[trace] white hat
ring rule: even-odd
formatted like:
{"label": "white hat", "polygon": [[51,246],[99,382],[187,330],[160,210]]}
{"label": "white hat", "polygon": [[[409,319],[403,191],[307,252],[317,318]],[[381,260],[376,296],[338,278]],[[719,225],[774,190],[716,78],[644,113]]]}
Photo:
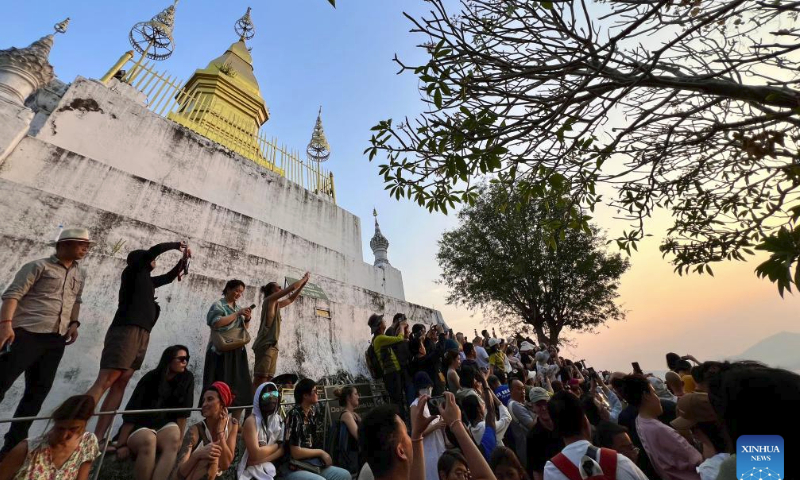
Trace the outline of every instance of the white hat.
{"label": "white hat", "polygon": [[60,234],[58,240],[55,242],[51,242],[51,245],[67,241],[74,241],[92,244],[97,243],[90,238],[89,230],[84,228],[69,228],[63,230]]}
{"label": "white hat", "polygon": [[520,352],[531,351],[534,349],[534,345],[527,341],[523,341],[519,348]]}
{"label": "white hat", "polygon": [[501,342],[496,338],[490,338],[488,342],[488,346],[491,347],[498,345]]}

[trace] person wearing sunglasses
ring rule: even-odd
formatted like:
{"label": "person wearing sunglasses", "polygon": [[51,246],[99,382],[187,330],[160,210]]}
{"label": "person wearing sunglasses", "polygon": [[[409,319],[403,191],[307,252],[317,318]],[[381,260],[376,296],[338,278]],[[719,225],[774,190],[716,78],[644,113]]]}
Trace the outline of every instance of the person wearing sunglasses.
{"label": "person wearing sunglasses", "polygon": [[257,389],[253,399],[253,408],[252,413],[244,422],[242,435],[246,449],[238,466],[237,475],[238,480],[273,480],[277,474],[275,465],[284,455],[283,441],[284,435],[284,423],[279,412],[280,398],[280,392],[274,383],[268,382],[260,385]]}
{"label": "person wearing sunglasses", "polygon": [[117,458],[123,460],[130,457],[134,459],[134,476],[136,480],[166,480],[171,473],[185,428],[187,419],[191,413],[189,409],[194,406],[194,376],[188,369],[190,357],[188,347],[181,345],[174,345],[165,349],[156,368],[146,373],[137,384],[125,409],[126,411],[136,410],[186,408],[183,412],[160,412],[144,414],[125,414],[116,447]]}

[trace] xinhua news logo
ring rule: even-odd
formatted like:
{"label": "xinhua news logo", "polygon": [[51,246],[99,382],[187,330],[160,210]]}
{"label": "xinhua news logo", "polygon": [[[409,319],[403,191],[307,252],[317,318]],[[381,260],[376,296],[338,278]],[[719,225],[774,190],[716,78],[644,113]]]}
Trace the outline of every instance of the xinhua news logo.
{"label": "xinhua news logo", "polygon": [[745,435],[738,438],[736,452],[737,476],[739,480],[784,480],[784,439],[778,435]]}

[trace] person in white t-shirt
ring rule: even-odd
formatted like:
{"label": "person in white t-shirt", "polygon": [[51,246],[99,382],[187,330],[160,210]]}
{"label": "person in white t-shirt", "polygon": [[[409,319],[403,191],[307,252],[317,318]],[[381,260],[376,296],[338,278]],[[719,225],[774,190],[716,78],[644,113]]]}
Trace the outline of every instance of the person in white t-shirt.
{"label": "person in white t-shirt", "polygon": [[[425,457],[425,480],[438,480],[437,462],[439,458],[446,450],[444,432],[445,424],[443,420],[437,418],[428,426],[422,434]],[[424,372],[418,372],[413,379],[414,388],[418,396],[410,406],[414,407],[418,405],[420,397],[425,396],[431,397],[433,383],[428,374]],[[431,416],[428,404],[424,405],[424,417],[427,418]]]}
{"label": "person in white t-shirt", "polygon": [[[543,479],[548,480],[579,480],[584,477],[595,476],[603,473],[601,466],[606,464],[606,460],[610,459],[612,464],[616,462],[616,469],[615,476],[616,480],[648,480],[645,475],[629,458],[614,451],[595,447],[590,443],[591,427],[589,421],[582,410],[580,399],[568,392],[563,391],[554,395],[548,403],[548,410],[553,421],[555,430],[563,439],[566,445],[559,455],[552,458],[545,465]],[[577,477],[567,475],[572,471]]]}
{"label": "person in white t-shirt", "polygon": [[477,337],[473,340],[473,344],[476,354],[476,361],[480,370],[483,372],[488,372],[489,368],[489,355],[483,345],[483,337]]}

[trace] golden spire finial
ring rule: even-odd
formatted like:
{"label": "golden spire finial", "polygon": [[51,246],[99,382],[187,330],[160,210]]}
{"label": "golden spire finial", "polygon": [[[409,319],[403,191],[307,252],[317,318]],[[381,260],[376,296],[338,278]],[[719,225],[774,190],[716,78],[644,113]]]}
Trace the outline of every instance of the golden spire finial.
{"label": "golden spire finial", "polygon": [[331,151],[330,146],[326,138],[322,124],[321,115],[321,105],[313,132],[311,140],[307,147],[307,154],[313,159],[318,162],[325,162],[330,156]]}
{"label": "golden spire finial", "polygon": [[134,49],[143,56],[137,64],[137,67],[145,57],[154,60],[164,60],[172,55],[174,48],[173,30],[175,19],[175,10],[179,0],[174,0],[174,3],[153,17],[150,21],[137,23],[132,28],[129,34],[129,40]]}
{"label": "golden spire finial", "polygon": [[248,7],[246,12],[235,24],[234,29],[236,34],[240,36],[240,41],[249,40],[253,38],[255,29],[251,17],[251,7]]}
{"label": "golden spire finial", "polygon": [[70,20],[69,16],[64,20],[54,25],[55,34],[56,33],[64,33],[67,31]]}

